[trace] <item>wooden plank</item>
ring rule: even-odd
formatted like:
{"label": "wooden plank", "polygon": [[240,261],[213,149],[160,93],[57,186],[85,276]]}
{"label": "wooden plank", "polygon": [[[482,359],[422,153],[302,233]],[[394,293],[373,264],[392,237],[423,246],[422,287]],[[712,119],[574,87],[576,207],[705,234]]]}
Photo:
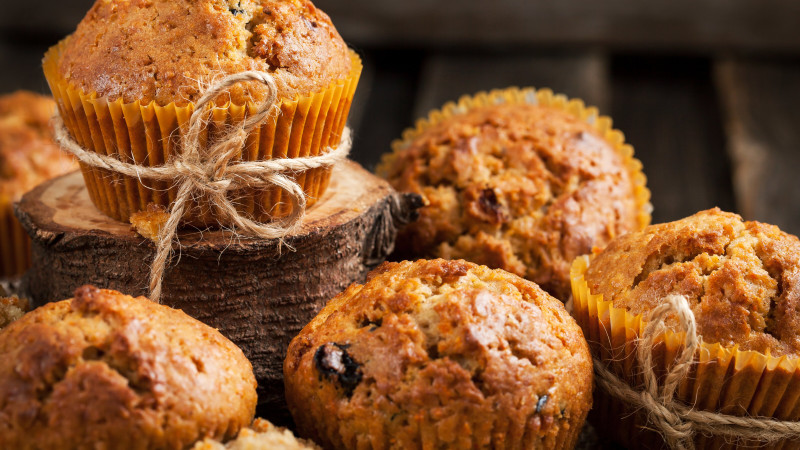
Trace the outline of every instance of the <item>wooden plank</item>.
{"label": "wooden plank", "polygon": [[800,185],[796,174],[800,163],[800,63],[736,60],[724,60],[715,65],[715,76],[724,113],[728,140],[728,149],[733,165],[733,178],[738,208],[744,217],[774,224],[793,234],[800,235]]}
{"label": "wooden plank", "polygon": [[711,69],[707,59],[691,58],[662,58],[630,57],[613,60],[611,73],[613,82],[612,115],[615,121],[614,126],[625,133],[627,141],[634,146],[636,157],[642,161],[652,195],[653,223],[675,220],[715,206],[731,211],[735,208],[730,177],[730,166],[725,149],[723,129],[710,73]]}
{"label": "wooden plank", "polygon": [[0,41],[0,67],[4,68],[0,72],[0,94],[14,91],[18,89],[24,89],[49,94],[49,88],[42,73],[41,64],[41,59],[49,45],[38,42],[22,42],[15,44],[11,44]]}
{"label": "wooden plank", "polygon": [[602,110],[607,109],[608,91],[608,69],[605,57],[599,53],[546,54],[525,52],[506,54],[484,52],[464,54],[466,53],[435,53],[427,58],[421,73],[421,84],[415,103],[414,118],[425,116],[430,110],[438,108],[448,101],[454,101],[463,95],[471,95],[481,91],[512,86],[526,87],[531,86],[539,88],[548,87],[559,93],[563,93],[572,98],[582,98],[587,104],[597,106]]}
{"label": "wooden plank", "polygon": [[416,82],[420,68],[422,54],[414,51],[386,50],[377,52],[366,52],[364,57],[373,67],[372,81],[367,85],[359,87],[358,96],[364,95],[366,100],[363,110],[361,122],[352,121],[354,132],[353,148],[350,157],[369,170],[373,169],[383,154],[389,151],[391,141],[400,137],[401,132],[412,123],[412,112],[414,96],[417,88]]}
{"label": "wooden plank", "polygon": [[800,33],[796,32],[800,19],[800,2],[782,0],[616,0],[609,2],[585,0],[535,1],[499,0],[490,3],[483,0],[347,0],[316,0],[316,4],[330,15],[344,37],[360,45],[412,45],[419,46],[446,45],[481,46],[501,44],[536,45],[568,45],[572,46],[601,45],[616,49],[679,49],[688,51],[730,49],[756,49],[791,52],[800,52]]}

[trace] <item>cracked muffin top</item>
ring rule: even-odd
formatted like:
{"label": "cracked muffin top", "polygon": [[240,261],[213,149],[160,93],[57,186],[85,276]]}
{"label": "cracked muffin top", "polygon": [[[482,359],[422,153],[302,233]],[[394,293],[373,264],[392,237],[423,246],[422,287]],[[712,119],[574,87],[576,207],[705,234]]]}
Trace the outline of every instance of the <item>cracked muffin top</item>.
{"label": "cracked muffin top", "polygon": [[181,312],[152,302],[144,297],[133,298],[113,291],[85,286],[76,290],[74,299],[47,304],[27,314],[0,332],[0,448],[184,448],[205,437],[224,439],[233,437],[252,422],[256,403],[255,379],[249,362],[238,348],[218,332]]}
{"label": "cracked muffin top", "polygon": [[192,450],[307,450],[316,450],[320,448],[312,442],[296,438],[289,429],[277,427],[265,419],[257,418],[250,427],[241,430],[236,439],[223,444],[216,440],[206,439],[193,445]]}
{"label": "cracked muffin top", "polygon": [[[800,356],[800,314],[800,240],[774,226],[753,221],[744,222],[739,215],[711,209],[674,222],[649,226],[642,231],[628,234],[612,241],[605,250],[594,256],[584,276],[592,294],[602,294],[605,300],[613,300],[614,306],[628,309],[632,314],[646,313],[658,305],[665,296],[674,293],[686,296],[695,315],[698,333],[707,342],[730,346],[738,344],[740,349],[782,355]],[[668,319],[668,326],[677,327],[677,318]]]}
{"label": "cracked muffin top", "polygon": [[[198,100],[205,87],[226,75],[249,70],[265,71],[272,74],[278,87],[278,98],[289,99],[321,90],[350,73],[351,62],[347,47],[326,14],[306,0],[97,0],[75,31],[66,41],[58,63],[59,74],[74,86],[110,99],[122,98],[126,102],[155,100],[160,106],[175,102],[179,107]],[[229,90],[231,100],[237,104],[263,101],[268,91],[261,83],[238,83]]]}
{"label": "cracked muffin top", "polygon": [[399,191],[422,194],[427,205],[420,210],[421,218],[402,230],[396,243],[401,258],[432,257],[459,258],[511,272],[534,281],[557,298],[566,301],[570,293],[569,270],[572,259],[604,245],[616,236],[646,226],[641,218],[650,214],[637,201],[631,163],[640,171],[638,162],[618,151],[589,124],[569,113],[554,107],[525,104],[502,104],[475,108],[429,127],[387,156],[378,171]]}
{"label": "cracked muffin top", "polygon": [[327,304],[290,344],[284,366],[287,402],[301,436],[310,438],[327,448],[504,448],[515,443],[525,448],[571,448],[591,405],[592,369],[588,347],[581,331],[560,302],[531,282],[501,270],[493,270],[464,261],[436,260],[383,264],[370,275],[365,285],[354,284]]}
{"label": "cracked muffin top", "polygon": [[51,98],[26,91],[18,91],[11,94],[0,96],[0,204],[18,200],[23,194],[42,182],[77,168],[77,165],[71,157],[61,151],[60,147],[54,142],[49,124],[51,118],[55,110],[55,103]]}

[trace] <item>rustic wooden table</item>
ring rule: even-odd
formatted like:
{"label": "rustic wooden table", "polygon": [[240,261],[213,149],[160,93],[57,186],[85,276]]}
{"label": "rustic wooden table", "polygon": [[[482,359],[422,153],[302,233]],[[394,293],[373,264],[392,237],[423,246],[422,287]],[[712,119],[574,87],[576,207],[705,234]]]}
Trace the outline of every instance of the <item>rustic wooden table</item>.
{"label": "rustic wooden table", "polygon": [[[349,123],[356,130],[352,158],[371,169],[402,131],[429,110],[465,94],[513,85],[547,87],[597,106],[623,131],[644,165],[652,195],[654,222],[671,221],[714,206],[742,214],[746,218],[776,224],[786,231],[800,235],[800,186],[795,173],[800,164],[800,61],[800,3],[781,0],[673,0],[594,2],[579,0],[545,2],[458,0],[425,1],[353,0],[316,0],[317,5],[330,14],[344,38],[360,52],[366,64]],[[38,64],[46,48],[71,31],[93,1],[33,0],[6,5],[0,24],[0,92],[23,88],[48,92]],[[605,446],[588,430],[579,448]],[[29,11],[48,11],[33,16]]]}

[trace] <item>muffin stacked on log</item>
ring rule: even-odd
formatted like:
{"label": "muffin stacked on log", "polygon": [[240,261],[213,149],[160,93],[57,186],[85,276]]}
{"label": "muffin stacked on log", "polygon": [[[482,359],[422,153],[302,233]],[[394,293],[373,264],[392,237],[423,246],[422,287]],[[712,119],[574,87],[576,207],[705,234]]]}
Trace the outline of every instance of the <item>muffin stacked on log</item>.
{"label": "muffin stacked on log", "polygon": [[287,401],[301,436],[310,438],[327,448],[572,448],[591,405],[592,371],[588,347],[581,332],[562,304],[533,283],[503,271],[490,269],[464,261],[439,260],[383,264],[371,274],[365,285],[353,285],[328,303],[316,318],[291,342],[284,365]]}
{"label": "muffin stacked on log", "polygon": [[184,448],[205,437],[221,439],[232,438],[252,421],[256,403],[255,381],[250,364],[239,349],[215,330],[176,310],[156,304],[143,297],[133,298],[111,291],[86,286],[77,290],[73,299],[45,305],[22,317],[0,332],[0,448],[26,449],[89,448]]}
{"label": "muffin stacked on log", "polygon": [[639,162],[632,157],[633,151],[620,132],[611,129],[611,119],[598,116],[596,108],[585,108],[582,102],[552,95],[550,91],[508,89],[461,99],[457,104],[449,104],[404,133],[403,138],[393,144],[394,152],[386,157],[378,171],[399,191],[415,192],[423,195],[426,205],[421,211],[421,218],[404,229],[398,239],[398,257],[403,258],[427,257],[462,258],[494,268],[500,268],[532,280],[564,302],[569,296],[569,266],[573,259],[625,232],[639,229],[650,222],[649,196]]}
{"label": "muffin stacked on log", "polygon": [[[185,137],[190,115],[208,87],[226,76],[251,70],[269,73],[275,82],[279,114],[273,114],[249,134],[245,147],[235,159],[251,161],[319,155],[339,145],[361,69],[360,58],[347,48],[327,16],[307,0],[204,0],[195,2],[98,0],[71,35],[47,53],[44,63],[45,73],[69,133],[84,149],[146,167],[162,165],[180,153],[178,137]],[[166,207],[175,199],[178,188],[163,181],[143,180],[81,165],[93,203],[108,216],[127,222],[133,213],[145,210],[150,203]],[[237,83],[215,99],[216,106],[201,134],[201,142],[216,138],[254,114],[269,95],[269,88],[259,81]],[[280,188],[259,188],[230,193],[240,214],[262,222],[289,215],[291,205]],[[329,166],[292,175],[313,204],[326,189],[330,176]],[[207,199],[197,199],[185,221],[198,225],[217,225],[217,216]]]}
{"label": "muffin stacked on log", "polygon": [[30,240],[14,216],[13,209],[13,202],[18,201],[22,195],[44,181],[77,168],[75,162],[61,151],[53,141],[52,132],[49,126],[49,122],[55,110],[55,104],[52,99],[31,92],[20,91],[0,97],[0,278],[19,276],[31,265]]}

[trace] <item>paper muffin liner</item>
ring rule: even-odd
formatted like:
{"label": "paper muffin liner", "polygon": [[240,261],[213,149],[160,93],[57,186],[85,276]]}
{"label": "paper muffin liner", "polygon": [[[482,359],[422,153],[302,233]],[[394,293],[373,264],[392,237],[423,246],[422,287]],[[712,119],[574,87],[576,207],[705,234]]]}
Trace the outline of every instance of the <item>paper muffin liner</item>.
{"label": "paper muffin liner", "polygon": [[0,250],[0,278],[13,278],[21,275],[31,266],[31,245],[29,237],[16,218],[13,209],[13,202],[7,198],[0,198]]}
{"label": "paper muffin liner", "polygon": [[[58,59],[65,44],[66,39],[47,51],[43,62],[44,73],[67,129],[73,137],[84,149],[105,155],[115,155],[122,161],[151,167],[163,165],[177,150],[179,139],[188,129],[188,123],[195,105],[178,106],[174,103],[160,105],[155,102],[143,103],[137,100],[131,103],[98,96],[96,92],[87,93],[68,82],[58,73]],[[349,76],[331,83],[326,89],[293,99],[279,100],[280,114],[272,116],[250,133],[239,160],[248,161],[314,156],[339,145],[362,68],[361,60],[355,52],[349,50],[352,66]],[[166,206],[175,199],[178,187],[167,183],[136,179],[80,164],[91,200],[104,214],[126,223],[134,212],[145,210],[149,203]],[[255,189],[230,193],[240,214],[260,222],[265,222],[289,215],[292,205],[283,191],[275,188]],[[257,112],[258,106],[252,103],[241,105],[230,103],[214,107],[208,126],[201,134],[201,143],[222,134],[227,127],[239,124],[249,115]],[[307,195],[307,206],[311,206],[324,193],[330,178],[331,168],[317,168],[292,176]],[[199,225],[213,225],[218,223],[207,200],[202,197],[190,203],[189,213],[183,222]]]}
{"label": "paper muffin liner", "polygon": [[428,129],[454,116],[464,114],[473,109],[499,104],[528,104],[545,106],[563,111],[591,125],[595,132],[612,146],[617,153],[622,156],[631,178],[638,211],[637,218],[639,229],[650,224],[652,208],[650,201],[650,192],[646,185],[646,177],[642,171],[642,163],[634,157],[634,148],[625,141],[624,133],[612,128],[612,118],[600,115],[596,107],[586,106],[582,99],[570,99],[561,94],[555,94],[549,89],[521,88],[513,87],[505,89],[478,93],[473,96],[463,96],[456,102],[448,102],[442,108],[431,111],[427,118],[418,119],[414,127],[405,130],[399,139],[392,143],[392,152],[385,156],[384,163],[390,163],[393,154],[408,147],[414,139]]}
{"label": "paper muffin liner", "polygon": [[[696,409],[732,415],[769,417],[781,420],[795,421],[800,419],[800,358],[778,357],[754,351],[742,351],[736,346],[728,347],[701,341],[695,356],[695,363],[676,391],[677,399]],[[600,360],[615,374],[635,389],[642,387],[641,370],[635,356],[638,339],[648,324],[641,314],[634,315],[623,308],[616,308],[600,294],[591,293],[584,276],[591,260],[587,255],[573,261],[570,276],[574,302],[572,314],[583,330],[594,357]],[[650,448],[666,447],[646,419],[646,413],[631,408],[599,389],[595,389],[594,409],[589,416],[600,420],[596,428],[610,433],[618,440],[629,447]],[[663,377],[684,347],[685,333],[668,330],[657,341],[653,348],[654,371],[659,378]],[[781,441],[765,446],[755,442],[733,442],[727,437],[695,435],[696,449],[736,448],[741,445],[771,449],[800,447],[800,442]]]}

